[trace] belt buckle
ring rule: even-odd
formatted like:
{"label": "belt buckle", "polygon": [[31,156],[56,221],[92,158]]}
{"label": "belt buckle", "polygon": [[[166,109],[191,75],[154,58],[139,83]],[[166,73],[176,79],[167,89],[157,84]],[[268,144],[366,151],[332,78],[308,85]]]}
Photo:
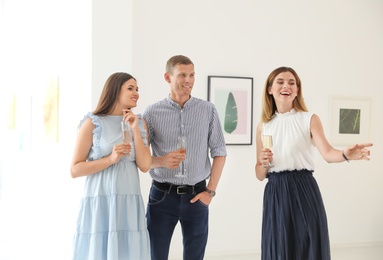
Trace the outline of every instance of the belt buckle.
{"label": "belt buckle", "polygon": [[185,191],[181,191],[179,190],[187,187],[184,185],[182,186],[177,186],[177,194],[182,195],[183,194],[187,194],[187,192]]}

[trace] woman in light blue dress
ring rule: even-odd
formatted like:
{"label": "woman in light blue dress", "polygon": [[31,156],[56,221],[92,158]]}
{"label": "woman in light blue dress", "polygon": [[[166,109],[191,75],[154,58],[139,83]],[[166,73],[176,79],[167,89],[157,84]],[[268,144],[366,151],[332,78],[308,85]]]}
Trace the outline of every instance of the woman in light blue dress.
{"label": "woman in light blue dress", "polygon": [[[87,114],[81,122],[75,147],[71,168],[71,174],[73,178],[86,176],[85,188],[78,217],[76,233],[74,239],[73,260],[143,260],[150,259],[150,252],[149,237],[146,225],[144,204],[141,194],[139,177],[137,167],[143,172],[148,172],[151,162],[151,156],[147,139],[147,128],[143,119],[133,113],[131,108],[136,107],[139,96],[136,80],[130,75],[126,73],[113,73],[106,82],[97,107],[94,112]],[[123,120],[129,124],[133,137],[132,143],[123,143],[121,125]]]}

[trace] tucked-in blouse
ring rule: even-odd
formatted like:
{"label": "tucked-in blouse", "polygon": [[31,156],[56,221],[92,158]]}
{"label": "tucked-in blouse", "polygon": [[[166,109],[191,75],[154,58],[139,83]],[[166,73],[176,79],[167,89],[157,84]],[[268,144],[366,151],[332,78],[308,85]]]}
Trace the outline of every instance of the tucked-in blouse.
{"label": "tucked-in blouse", "polygon": [[273,163],[274,167],[270,168],[269,172],[275,172],[308,169],[306,170],[314,170],[315,149],[311,139],[310,128],[310,124],[313,113],[307,112],[297,112],[294,108],[290,111],[282,114],[276,113],[274,118],[270,121],[262,125],[262,135],[272,135],[273,145],[271,149],[273,153]]}

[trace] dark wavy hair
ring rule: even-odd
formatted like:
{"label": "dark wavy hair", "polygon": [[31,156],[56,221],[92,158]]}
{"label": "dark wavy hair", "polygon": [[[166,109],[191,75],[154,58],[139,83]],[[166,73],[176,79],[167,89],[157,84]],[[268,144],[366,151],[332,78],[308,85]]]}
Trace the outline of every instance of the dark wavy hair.
{"label": "dark wavy hair", "polygon": [[136,80],[133,76],[127,73],[122,72],[118,72],[111,75],[106,81],[99,100],[98,104],[96,108],[93,112],[94,115],[107,115],[115,108],[122,85],[128,80],[132,79]]}

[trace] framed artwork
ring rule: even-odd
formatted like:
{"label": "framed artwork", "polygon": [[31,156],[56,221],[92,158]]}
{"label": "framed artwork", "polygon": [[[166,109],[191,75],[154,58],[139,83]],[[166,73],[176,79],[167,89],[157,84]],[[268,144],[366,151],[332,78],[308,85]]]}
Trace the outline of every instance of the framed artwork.
{"label": "framed artwork", "polygon": [[331,108],[330,112],[331,124],[331,144],[336,145],[349,145],[357,143],[362,143],[369,142],[370,134],[370,99],[357,97],[353,98],[341,97],[331,97]]}
{"label": "framed artwork", "polygon": [[224,134],[225,140],[227,145],[252,145],[252,138],[253,124],[252,120],[253,116],[253,78],[249,77],[216,76],[215,76],[208,76],[208,100],[210,101],[216,106]]}

